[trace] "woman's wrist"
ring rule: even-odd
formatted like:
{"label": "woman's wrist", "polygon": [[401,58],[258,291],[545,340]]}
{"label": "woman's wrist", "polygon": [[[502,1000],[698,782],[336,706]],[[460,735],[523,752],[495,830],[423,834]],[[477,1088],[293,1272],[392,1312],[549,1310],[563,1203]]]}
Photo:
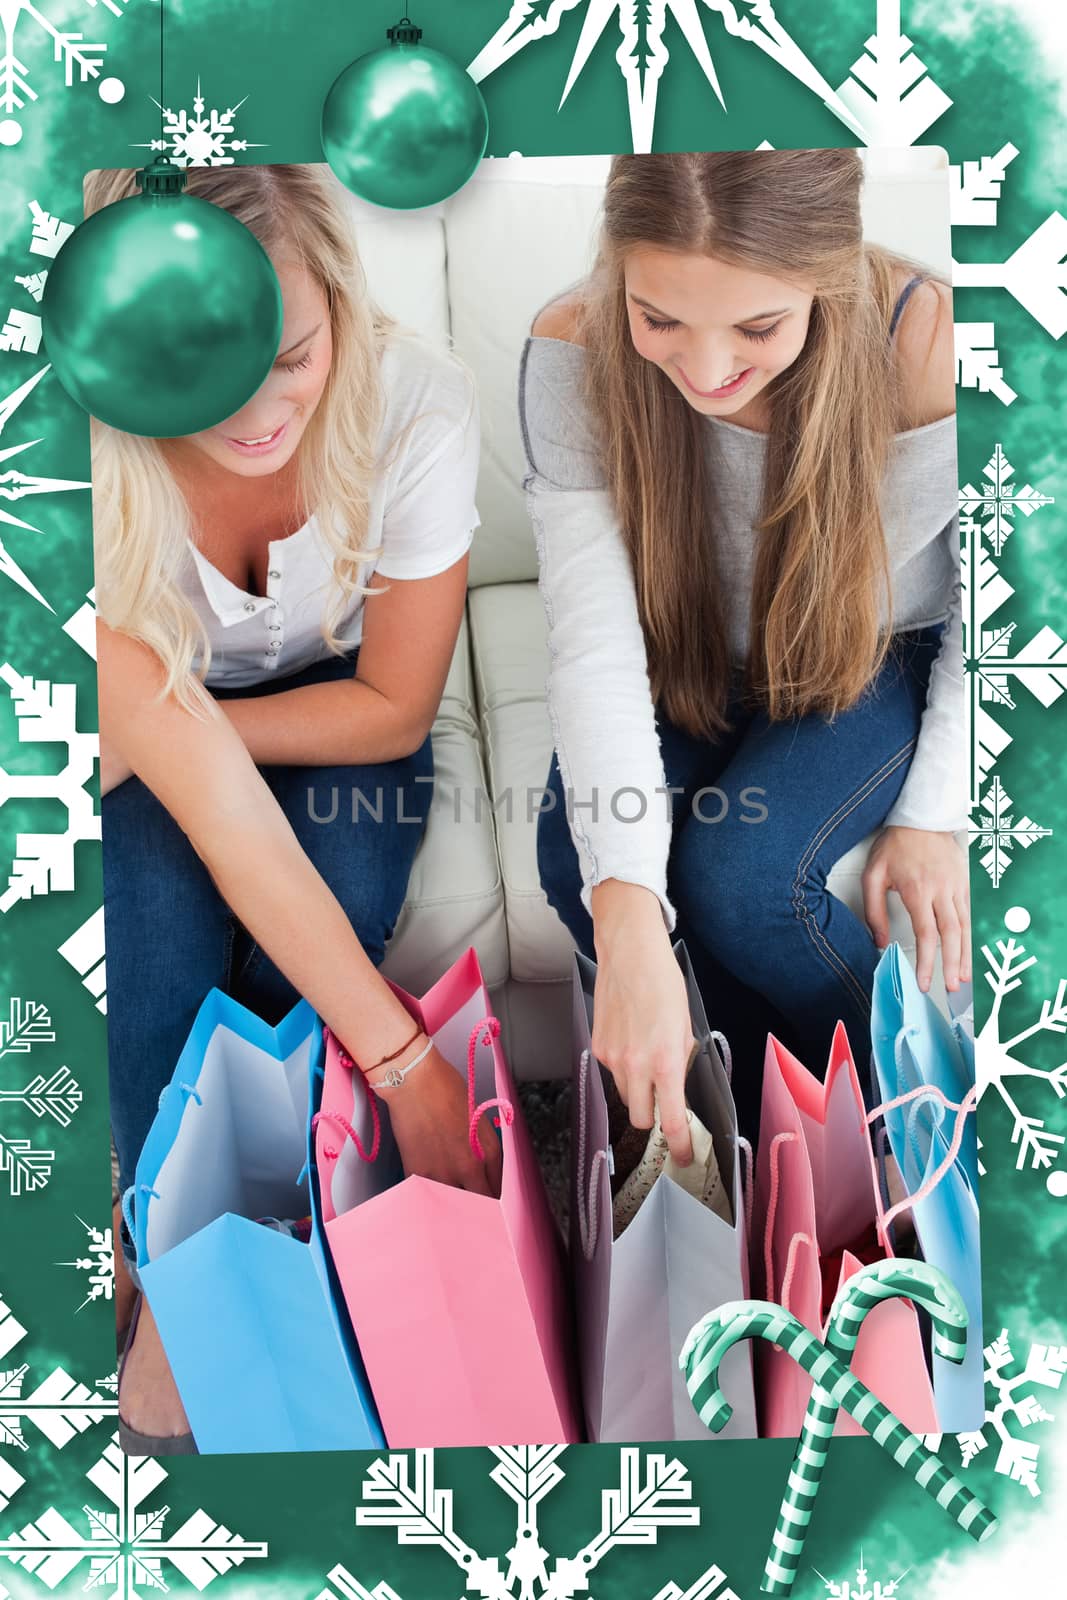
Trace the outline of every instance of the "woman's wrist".
{"label": "woman's wrist", "polygon": [[646,886],[614,878],[604,880],[591,890],[591,899],[595,944],[598,960],[609,954],[621,940],[666,931],[661,902],[657,894]]}
{"label": "woman's wrist", "polygon": [[407,1044],[389,1059],[379,1060],[373,1066],[361,1069],[368,1084],[372,1087],[399,1087],[407,1083],[407,1072],[414,1071],[428,1057],[433,1048],[433,1041],[421,1028],[415,1038],[408,1040]]}

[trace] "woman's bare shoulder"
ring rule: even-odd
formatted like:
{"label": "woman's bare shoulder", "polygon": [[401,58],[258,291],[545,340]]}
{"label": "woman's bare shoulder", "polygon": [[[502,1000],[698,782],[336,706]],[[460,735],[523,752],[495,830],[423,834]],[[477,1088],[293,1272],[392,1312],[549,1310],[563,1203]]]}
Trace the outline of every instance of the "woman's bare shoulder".
{"label": "woman's bare shoulder", "polygon": [[910,295],[900,318],[895,341],[905,417],[904,426],[912,429],[955,413],[955,362],[951,289],[937,279],[926,279],[917,285]]}
{"label": "woman's bare shoulder", "polygon": [[579,337],[578,318],[581,304],[579,296],[574,291],[558,297],[540,310],[531,327],[531,336],[556,339],[572,343],[582,343]]}

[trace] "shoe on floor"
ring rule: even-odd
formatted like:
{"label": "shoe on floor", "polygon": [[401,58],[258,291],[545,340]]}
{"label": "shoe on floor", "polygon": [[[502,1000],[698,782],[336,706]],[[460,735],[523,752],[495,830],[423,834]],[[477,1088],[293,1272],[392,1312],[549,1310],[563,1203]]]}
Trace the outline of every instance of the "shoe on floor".
{"label": "shoe on floor", "polygon": [[117,1381],[118,1429],[120,1446],[126,1453],[137,1456],[155,1456],[199,1453],[192,1432],[187,1432],[179,1435],[153,1436],[142,1434],[131,1428],[123,1419],[121,1413],[121,1381],[126,1361],[133,1344],[143,1302],[143,1293],[138,1293],[118,1368]]}

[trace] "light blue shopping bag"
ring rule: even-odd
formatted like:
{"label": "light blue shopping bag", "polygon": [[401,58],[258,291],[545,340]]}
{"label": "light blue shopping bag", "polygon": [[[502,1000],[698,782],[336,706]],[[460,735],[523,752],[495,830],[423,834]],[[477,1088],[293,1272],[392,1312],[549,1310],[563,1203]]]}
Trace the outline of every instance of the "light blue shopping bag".
{"label": "light blue shopping bag", "polygon": [[[274,1028],[223,992],[212,988],[200,1008],[138,1160],[131,1207],[139,1273],[200,1453],[380,1449],[385,1440],[341,1298],[335,1296],[319,1233],[313,1171],[309,1162],[309,1122],[322,1062],[321,1021],[303,1000]],[[313,1218],[310,1245],[255,1219],[296,1219]],[[370,1183],[390,1182],[390,1173],[367,1171]]]}
{"label": "light blue shopping bag", "polygon": [[[985,1420],[976,1130],[974,1114],[953,1112],[932,1091],[884,1114],[885,1132],[908,1194],[914,1195],[945,1169],[928,1194],[912,1206],[916,1233],[925,1261],[945,1271],[963,1297],[970,1318],[965,1362],[959,1366],[933,1356],[934,1399],[943,1432],[977,1431]],[[879,1094],[885,1104],[915,1090],[940,1091],[946,1101],[959,1107],[974,1087],[973,1049],[918,985],[913,969],[897,943],[886,948],[875,971],[872,999],[872,1049]],[[948,1160],[958,1125],[963,1135],[954,1160]]]}

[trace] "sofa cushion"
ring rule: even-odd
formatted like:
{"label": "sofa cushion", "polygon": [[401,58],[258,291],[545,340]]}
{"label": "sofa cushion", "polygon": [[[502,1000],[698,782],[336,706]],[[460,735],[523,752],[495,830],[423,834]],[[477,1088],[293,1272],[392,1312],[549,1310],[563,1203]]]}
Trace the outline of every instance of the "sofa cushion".
{"label": "sofa cushion", "polygon": [[[518,412],[519,354],[535,313],[565,286],[583,276],[591,265],[595,222],[610,158],[594,157],[557,162],[549,158],[483,161],[474,179],[445,204],[451,326],[457,347],[478,375],[481,410],[482,443],[477,502],[483,526],[475,536],[470,563],[470,586],[537,579],[535,545],[520,486],[524,467]],[[539,248],[541,240],[551,241],[547,250]]]}
{"label": "sofa cushion", "polygon": [[569,977],[573,941],[540,887],[536,856],[537,807],[552,763],[553,741],[544,695],[548,664],[544,611],[536,582],[484,586],[471,591],[468,601],[476,691],[500,861],[513,977],[519,981],[540,982]]}
{"label": "sofa cushion", "polygon": [[488,986],[504,984],[508,975],[508,945],[503,896],[491,815],[481,800],[486,782],[473,701],[469,628],[464,617],[437,718],[432,730],[435,777],[434,795],[425,833],[413,862],[406,899],[385,956],[381,971],[410,992],[423,994],[470,945],[475,946]]}

